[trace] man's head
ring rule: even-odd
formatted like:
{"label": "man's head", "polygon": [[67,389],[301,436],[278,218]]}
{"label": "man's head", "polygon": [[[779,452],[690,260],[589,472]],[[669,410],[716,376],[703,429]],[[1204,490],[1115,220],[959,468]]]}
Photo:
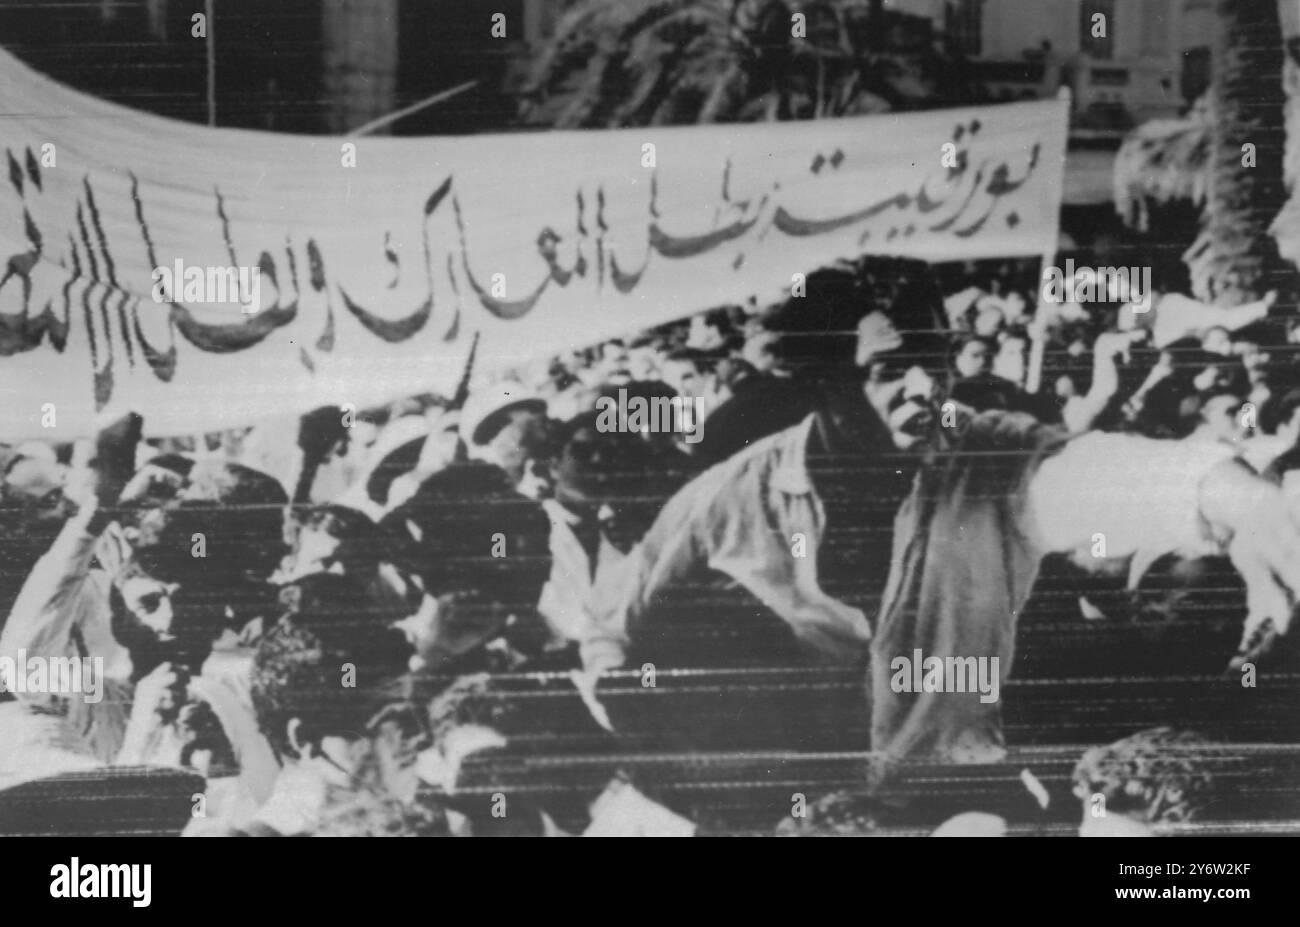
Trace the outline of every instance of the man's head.
{"label": "man's head", "polygon": [[239,627],[260,614],[272,597],[266,581],[285,555],[283,512],[288,498],[282,486],[270,476],[237,464],[196,464],[178,495],[163,506],[146,509],[131,520],[133,535],[130,562],[115,578],[113,630],[118,642],[131,649],[137,675],[164,659],[189,664],[200,663],[224,627]]}
{"label": "man's head", "polygon": [[1029,346],[1028,336],[1022,331],[1008,330],[1000,337],[997,355],[991,368],[994,374],[1018,385],[1024,385],[1027,372],[1027,354]]}
{"label": "man's head", "polygon": [[1002,329],[1006,322],[1005,316],[999,305],[986,304],[982,306],[977,305],[973,328],[974,334],[987,338],[994,338]]}
{"label": "man's head", "polygon": [[[304,612],[282,617],[264,637],[255,654],[250,680],[250,696],[259,728],[285,765],[274,795],[260,814],[274,827],[287,834],[316,833],[331,795],[382,789],[386,801],[415,797],[414,753],[428,742],[418,729],[422,720],[417,712],[395,713],[394,708],[402,704],[403,686],[393,666],[367,660],[352,647],[345,627]],[[402,728],[401,737],[389,737],[393,723]],[[395,743],[402,746],[397,750],[385,749]]]}
{"label": "man's head", "polygon": [[950,345],[944,333],[943,299],[932,269],[922,261],[872,256],[819,269],[807,275],[804,294],[794,294],[765,315],[764,327],[778,337],[771,350],[779,365],[817,396],[821,420],[849,446],[869,447],[911,442],[911,438],[889,429],[890,402],[898,393],[893,387],[906,377],[940,371],[946,367]]}
{"label": "man's head", "polygon": [[338,569],[350,575],[366,576],[372,574],[382,556],[377,540],[377,528],[368,515],[356,509],[340,505],[318,506],[302,514],[295,541],[292,559],[286,569],[290,576],[301,576]]}
{"label": "man's head", "polygon": [[1074,794],[1081,799],[1084,808],[1080,836],[1132,835],[1153,825],[1193,820],[1213,799],[1213,779],[1203,766],[1211,744],[1196,733],[1160,727],[1146,730],[1103,747],[1095,747],[1085,752],[1073,772]]}
{"label": "man's head", "polygon": [[1257,322],[1240,329],[1232,335],[1232,353],[1239,357],[1252,386],[1262,382],[1267,378],[1273,355],[1269,346],[1276,343],[1281,343],[1282,337],[1269,322]]}
{"label": "man's head", "polygon": [[556,498],[565,505],[576,508],[589,507],[594,509],[603,504],[614,502],[625,493],[650,462],[646,442],[639,434],[600,430],[598,413],[587,413],[570,420],[560,431],[560,450],[556,462]]}
{"label": "man's head", "polygon": [[316,634],[332,646],[347,650],[358,663],[396,673],[405,668],[410,654],[402,635],[387,625],[388,612],[377,608],[364,578],[346,574],[321,572],[301,577],[278,587],[278,604],[281,619],[292,620]]}
{"label": "man's head", "polygon": [[709,400],[713,399],[718,389],[718,369],[719,357],[714,353],[692,348],[686,348],[672,353],[662,364],[663,379],[671,390],[683,397],[704,397]]}
{"label": "man's head", "polygon": [[400,626],[425,662],[439,667],[479,653],[483,645],[501,636],[529,635],[535,608],[550,571],[550,520],[540,504],[514,491],[501,470],[482,463],[455,465],[427,480],[413,498],[386,517],[380,529],[393,542],[392,559],[417,577],[426,596],[420,608]]}
{"label": "man's head", "polygon": [[1233,346],[1230,334],[1227,329],[1221,326],[1213,326],[1205,331],[1202,336],[1201,345],[1204,351],[1225,357],[1233,355]]}
{"label": "man's head", "polygon": [[1246,418],[1243,414],[1243,397],[1238,393],[1224,390],[1211,393],[1202,400],[1199,416],[1198,432],[1213,439],[1229,443],[1236,443],[1245,438],[1248,431]]}
{"label": "man's head", "polygon": [[776,369],[780,362],[774,350],[778,337],[775,333],[770,332],[765,329],[759,328],[747,335],[741,350],[741,358],[753,368],[757,373],[768,373]]}
{"label": "man's head", "polygon": [[953,361],[954,367],[959,376],[966,378],[984,375],[991,372],[996,351],[989,339],[978,336],[971,336],[961,340]]}
{"label": "man's head", "polygon": [[461,418],[461,433],[473,457],[495,465],[505,470],[517,487],[533,479],[546,480],[545,468],[552,454],[552,425],[547,416],[547,402],[518,384],[503,382],[481,390],[471,397]]}
{"label": "man's head", "polygon": [[923,445],[932,435],[935,418],[935,410],[932,402],[924,397],[909,397],[900,393],[889,407],[888,424],[892,433],[895,447],[902,451]]}
{"label": "man's head", "polygon": [[[922,261],[874,256],[817,269],[807,275],[804,295],[795,294],[766,313],[765,329],[779,337],[772,351],[782,367],[811,382],[840,382],[848,375],[863,380],[868,372],[859,359],[866,355],[873,362],[886,362],[889,376],[900,375],[913,364],[938,369],[949,348],[942,333],[943,299],[932,270]],[[860,342],[864,335],[878,335],[879,329],[863,329],[860,323],[873,313],[881,313],[902,336],[888,352],[863,351]]]}
{"label": "man's head", "polygon": [[[715,351],[736,343],[733,334],[731,311],[726,308],[721,308],[692,316],[686,342],[687,346],[707,351]],[[743,314],[741,307],[735,307],[737,312]]]}
{"label": "man's head", "polygon": [[552,454],[552,424],[543,411],[516,409],[509,412],[501,428],[488,444],[491,454],[490,459],[507,472],[520,490],[525,491],[527,486],[536,483],[543,484],[527,492],[530,496],[538,496],[548,488],[550,476],[547,470]]}
{"label": "man's head", "polygon": [[44,537],[56,531],[70,513],[71,504],[64,494],[66,467],[58,463],[51,454],[39,456],[16,455],[5,467],[0,489],[0,505],[15,534],[35,533]]}
{"label": "man's head", "polygon": [[396,681],[405,671],[409,652],[399,634],[373,620],[364,587],[350,577],[316,573],[280,588],[280,613],[263,638],[254,657],[250,691],[262,730],[281,756],[302,756],[328,735],[355,737],[364,732],[366,719],[394,698]]}
{"label": "man's head", "polygon": [[151,576],[133,561],[117,576],[110,592],[111,628],[114,639],[130,652],[133,678],[139,679],[164,662],[172,663],[191,672],[198,672],[217,638],[232,624],[219,591],[192,583],[186,586]]}
{"label": "man's head", "polygon": [[600,430],[600,415],[579,415],[562,428],[563,441],[557,463],[556,499],[570,511],[599,523],[604,537],[620,550],[627,551],[638,542],[657,516],[664,500],[672,495],[685,479],[684,458],[671,444],[673,435],[631,433]]}
{"label": "man's head", "polygon": [[1007,325],[1025,325],[1029,320],[1030,308],[1024,294],[1018,290],[1011,290],[1003,298],[1002,309]]}
{"label": "man's head", "polygon": [[598,366],[603,379],[609,382],[616,383],[626,382],[631,379],[630,360],[629,352],[623,341],[615,339],[601,345],[599,349],[600,358]]}

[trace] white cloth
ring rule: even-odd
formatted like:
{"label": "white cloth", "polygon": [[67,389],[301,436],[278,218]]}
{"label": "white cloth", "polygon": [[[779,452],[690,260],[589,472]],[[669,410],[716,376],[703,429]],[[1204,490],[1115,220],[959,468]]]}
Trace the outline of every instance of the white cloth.
{"label": "white cloth", "polygon": [[613,574],[621,568],[627,557],[601,534],[595,565],[571,527],[580,519],[554,500],[545,500],[542,504],[551,520],[550,547],[552,558],[551,574],[541,593],[538,609],[557,641],[582,641],[588,637],[594,615],[596,590],[609,585]]}
{"label": "white cloth", "polygon": [[694,823],[648,798],[627,782],[617,779],[611,782],[591,806],[591,823],[583,834],[584,837],[689,837],[695,834]]}
{"label": "white cloth", "polygon": [[1046,551],[1063,552],[1095,548],[1099,534],[1104,540],[1104,557],[1135,556],[1129,579],[1134,584],[1151,564],[1164,553],[1179,552],[1192,557],[1221,552],[1219,546],[1207,537],[1200,513],[1199,483],[1213,467],[1236,456],[1233,446],[1199,439],[1176,441],[1150,439],[1132,435],[1092,432],[1072,440],[1055,455],[1044,461],[1030,482],[1029,497],[1033,520]]}
{"label": "white cloth", "polygon": [[94,756],[84,742],[69,736],[61,717],[34,713],[20,701],[0,702],[0,789],[58,774],[96,769],[106,765]]}

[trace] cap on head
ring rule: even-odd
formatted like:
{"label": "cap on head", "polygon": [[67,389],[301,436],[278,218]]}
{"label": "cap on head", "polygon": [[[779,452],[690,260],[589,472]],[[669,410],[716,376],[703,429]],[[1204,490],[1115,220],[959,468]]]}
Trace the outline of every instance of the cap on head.
{"label": "cap on head", "polygon": [[488,445],[508,422],[510,413],[517,411],[529,411],[544,415],[548,412],[546,400],[526,386],[511,381],[491,385],[473,392],[466,402],[461,421],[461,435],[474,445]]}

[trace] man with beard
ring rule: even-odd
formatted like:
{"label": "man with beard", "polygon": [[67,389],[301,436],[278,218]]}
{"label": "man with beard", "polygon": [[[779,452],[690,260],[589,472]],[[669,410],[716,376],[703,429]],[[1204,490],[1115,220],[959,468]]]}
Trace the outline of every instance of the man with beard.
{"label": "man with beard", "polygon": [[[18,701],[4,705],[0,779],[26,779],[52,772],[105,764],[176,763],[186,747],[187,734],[176,725],[190,696],[206,701],[226,727],[239,727],[240,702],[222,680],[201,677],[202,667],[222,631],[252,618],[268,600],[265,580],[282,553],[281,522],[285,493],[273,480],[248,469],[213,462],[194,465],[177,497],[162,508],[141,513],[114,509],[131,477],[142,421],[131,414],[103,430],[96,441],[94,486],[28,576],[0,637],[0,666],[85,658],[102,674],[102,696],[93,702],[72,692],[20,692]],[[249,755],[235,758],[254,767],[259,758]],[[12,678],[3,681],[9,691],[21,689]]]}

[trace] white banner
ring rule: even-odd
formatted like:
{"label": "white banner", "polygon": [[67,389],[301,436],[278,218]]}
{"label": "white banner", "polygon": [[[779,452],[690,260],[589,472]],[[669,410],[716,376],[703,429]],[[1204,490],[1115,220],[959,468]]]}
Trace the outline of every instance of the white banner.
{"label": "white banner", "polygon": [[217,430],[332,403],[363,407],[420,391],[450,392],[460,375],[473,332],[482,332],[476,369],[485,371],[579,347],[714,306],[781,295],[795,277],[839,258],[874,252],[940,260],[1036,254],[1055,248],[1069,104],[1057,101],[812,122],[414,139],[348,139],[207,128],[147,115],[71,91],[0,51],[0,144],[5,148],[0,191],[0,440],[85,434],[100,407],[137,409],[151,435]]}

